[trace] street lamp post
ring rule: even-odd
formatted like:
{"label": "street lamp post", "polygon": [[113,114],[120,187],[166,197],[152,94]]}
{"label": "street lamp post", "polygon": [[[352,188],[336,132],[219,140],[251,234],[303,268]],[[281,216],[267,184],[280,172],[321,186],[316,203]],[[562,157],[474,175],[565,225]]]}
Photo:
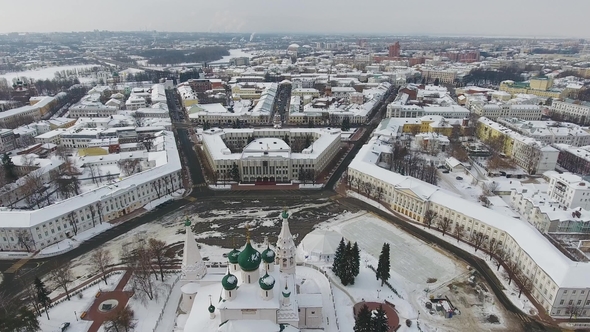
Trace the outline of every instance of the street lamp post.
{"label": "street lamp post", "polygon": [[378,296],[378,300],[380,298],[380,294],[381,290],[379,289],[377,290]]}
{"label": "street lamp post", "polygon": [[75,316],[76,320],[77,321],[78,321],[78,317],[76,311],[74,311]]}

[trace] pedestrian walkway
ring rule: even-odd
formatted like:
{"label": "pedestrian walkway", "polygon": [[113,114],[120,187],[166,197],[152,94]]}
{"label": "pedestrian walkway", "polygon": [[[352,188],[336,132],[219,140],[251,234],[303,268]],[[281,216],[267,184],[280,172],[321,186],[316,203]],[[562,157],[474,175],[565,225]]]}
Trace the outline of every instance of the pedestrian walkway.
{"label": "pedestrian walkway", "polygon": [[176,320],[176,316],[179,303],[182,295],[181,288],[181,283],[176,283],[168,300],[166,303],[162,317],[158,322],[154,331],[157,332],[169,332],[174,331]]}
{"label": "pedestrian walkway", "polygon": [[31,259],[33,258],[36,253],[26,258],[23,258],[18,261],[5,271],[4,273],[14,273],[20,269],[23,266]]}
{"label": "pedestrian walkway", "polygon": [[109,311],[106,312],[99,310],[103,302],[111,300],[116,301],[116,308],[124,308],[132,295],[133,295],[133,292],[123,290],[130,279],[132,275],[132,271],[127,270],[119,282],[114,291],[100,293],[95,299],[94,302],[85,314],[82,320],[94,321],[87,332],[97,332],[100,328],[110,313]]}

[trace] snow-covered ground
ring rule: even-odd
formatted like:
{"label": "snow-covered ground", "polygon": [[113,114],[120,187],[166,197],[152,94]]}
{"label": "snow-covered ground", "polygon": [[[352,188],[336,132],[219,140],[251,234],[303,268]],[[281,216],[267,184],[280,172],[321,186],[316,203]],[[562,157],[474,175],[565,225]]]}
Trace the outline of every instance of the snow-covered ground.
{"label": "snow-covered ground", "polygon": [[[136,323],[135,331],[153,331],[162,316],[160,316],[165,305],[169,297],[173,292],[173,285],[178,278],[180,274],[167,274],[165,278],[164,282],[154,280],[154,284],[160,291],[158,298],[153,300],[141,300],[136,294],[129,300],[128,305],[133,311],[137,320]],[[131,280],[126,286],[131,286]],[[102,327],[99,332],[103,331]]]}
{"label": "snow-covered ground", "polygon": [[65,301],[58,304],[49,310],[49,315],[50,319],[43,313],[39,318],[40,327],[42,332],[60,332],[59,326],[65,322],[70,322],[70,326],[67,332],[86,332],[93,322],[79,319],[81,313],[91,306],[94,301],[96,293],[100,290],[111,290],[115,288],[123,274],[115,274],[107,279],[108,287],[103,281],[86,289],[81,292],[82,296],[76,295],[72,296],[70,301]]}
{"label": "snow-covered ground", "polygon": [[9,72],[0,76],[7,79],[8,83],[11,85],[13,78],[24,77],[32,78],[36,80],[40,80],[51,79],[55,78],[55,72],[66,70],[85,69],[96,67],[99,65],[70,65],[66,66],[59,66],[43,68],[24,71],[18,72]]}
{"label": "snow-covered ground", "polygon": [[254,55],[253,54],[246,52],[245,52],[240,49],[230,49],[229,51],[230,55],[222,57],[222,59],[210,62],[210,64],[223,63],[228,63],[230,59],[240,57],[246,57],[250,58]]}
{"label": "snow-covered ground", "polygon": [[[468,276],[465,267],[455,270],[455,275],[449,271],[444,272],[446,264],[448,257],[444,251],[416,239],[388,223],[381,221],[381,228],[392,230],[397,230],[395,234],[404,238],[411,243],[415,241],[423,245],[413,244],[419,248],[408,249],[411,244],[396,245],[389,241],[392,253],[391,262],[393,279],[396,273],[406,279],[405,290],[412,289],[412,283],[417,285],[410,293],[410,300],[416,301],[412,304],[421,309],[422,313],[420,320],[422,321],[428,315],[424,308],[423,303],[427,301],[429,295],[437,296],[448,293],[451,298],[454,293],[447,290],[447,286],[454,284],[462,286],[467,280]],[[429,232],[467,251],[473,252],[480,258],[484,259],[500,280],[506,289],[504,292],[515,305],[530,314],[536,314],[536,310],[523,294],[519,300],[517,289],[514,284],[508,287],[508,282],[503,276],[503,269],[496,271],[496,260],[490,260],[488,255],[480,250],[475,252],[472,246],[463,242],[459,242],[448,235],[444,236],[439,231],[432,229],[425,229]],[[399,243],[399,239],[392,237],[380,229],[370,229],[374,226],[355,227],[346,232],[347,225],[357,219],[353,218],[348,219],[345,223],[333,225],[326,223],[319,226],[340,232],[350,241],[359,241],[359,246],[363,249],[362,242],[356,239],[363,239],[359,234],[370,231],[378,239],[382,237],[386,240],[390,238]],[[472,318],[481,318],[486,315],[497,315],[500,319],[500,324],[483,324],[492,331],[504,327],[505,319],[502,314],[503,308],[495,305],[495,297],[490,293],[486,293],[486,300],[478,306],[483,310],[476,310],[472,312]],[[427,247],[444,256],[433,255],[427,250],[420,253],[418,264],[429,264],[427,256],[437,262],[433,266],[435,271],[443,272],[443,279],[436,276],[429,270],[431,266],[426,265],[426,270],[431,277],[438,280],[434,283],[424,283],[425,275],[417,271],[423,270],[423,265],[419,266],[414,264],[407,265],[402,262],[408,260],[407,256],[411,256]],[[379,204],[353,192],[348,192],[352,196],[358,198],[391,214],[392,213]],[[460,321],[465,314],[464,310],[461,315],[450,320],[444,319],[445,323]],[[403,256],[401,265],[395,261]],[[470,323],[477,323],[471,319]],[[369,249],[368,254],[373,255]],[[368,221],[362,221],[364,225]],[[381,220],[375,217],[374,220]]]}

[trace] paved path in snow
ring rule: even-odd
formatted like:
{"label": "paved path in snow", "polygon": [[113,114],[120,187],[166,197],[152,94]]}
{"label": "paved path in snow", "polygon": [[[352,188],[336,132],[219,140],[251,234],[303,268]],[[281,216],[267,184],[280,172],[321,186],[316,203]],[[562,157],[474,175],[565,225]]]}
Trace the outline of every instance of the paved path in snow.
{"label": "paved path in snow", "polygon": [[172,290],[172,292],[168,300],[165,305],[164,313],[161,319],[157,324],[154,330],[156,332],[170,332],[174,331],[177,313],[177,309],[182,295],[181,288],[181,283],[177,282]]}
{"label": "paved path in snow", "polygon": [[98,310],[101,303],[107,300],[113,299],[118,301],[117,307],[120,309],[125,307],[133,293],[128,291],[122,291],[131,277],[132,272],[128,269],[113,292],[102,292],[99,297],[97,297],[92,305],[87,312],[85,317],[82,319],[93,321],[93,322],[87,332],[97,332],[104,322],[110,312],[105,313]]}
{"label": "paved path in snow", "polygon": [[324,316],[324,322],[326,329],[323,331],[330,332],[339,332],[338,328],[336,324],[336,315],[334,306],[333,297],[328,279],[321,272],[309,267],[297,266],[297,276],[312,280],[314,280],[318,285],[321,291],[323,308],[322,312]]}

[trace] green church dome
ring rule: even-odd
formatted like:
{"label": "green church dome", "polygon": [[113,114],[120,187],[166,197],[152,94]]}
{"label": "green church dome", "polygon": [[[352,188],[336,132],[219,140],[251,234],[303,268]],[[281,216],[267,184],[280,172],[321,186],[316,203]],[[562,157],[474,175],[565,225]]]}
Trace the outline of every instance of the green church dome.
{"label": "green church dome", "polygon": [[231,264],[237,264],[238,262],[238,257],[240,253],[241,252],[234,248],[233,250],[228,253],[227,257],[228,259]]}
{"label": "green church dome", "polygon": [[264,275],[264,276],[259,279],[259,284],[262,289],[267,291],[273,289],[275,284],[275,279],[271,276],[267,274]]}
{"label": "green church dome", "polygon": [[238,263],[243,271],[249,272],[258,269],[261,262],[261,254],[255,249],[251,246],[250,241],[248,241],[244,249],[239,253],[238,258]]}
{"label": "green church dome", "polygon": [[228,272],[222,279],[222,285],[225,290],[232,290],[236,289],[238,282],[237,277]]}
{"label": "green church dome", "polygon": [[213,313],[215,310],[215,306],[214,306],[211,304],[208,308],[209,313]]}
{"label": "green church dome", "polygon": [[273,263],[275,259],[275,252],[269,247],[262,252],[262,260],[266,263]]}

